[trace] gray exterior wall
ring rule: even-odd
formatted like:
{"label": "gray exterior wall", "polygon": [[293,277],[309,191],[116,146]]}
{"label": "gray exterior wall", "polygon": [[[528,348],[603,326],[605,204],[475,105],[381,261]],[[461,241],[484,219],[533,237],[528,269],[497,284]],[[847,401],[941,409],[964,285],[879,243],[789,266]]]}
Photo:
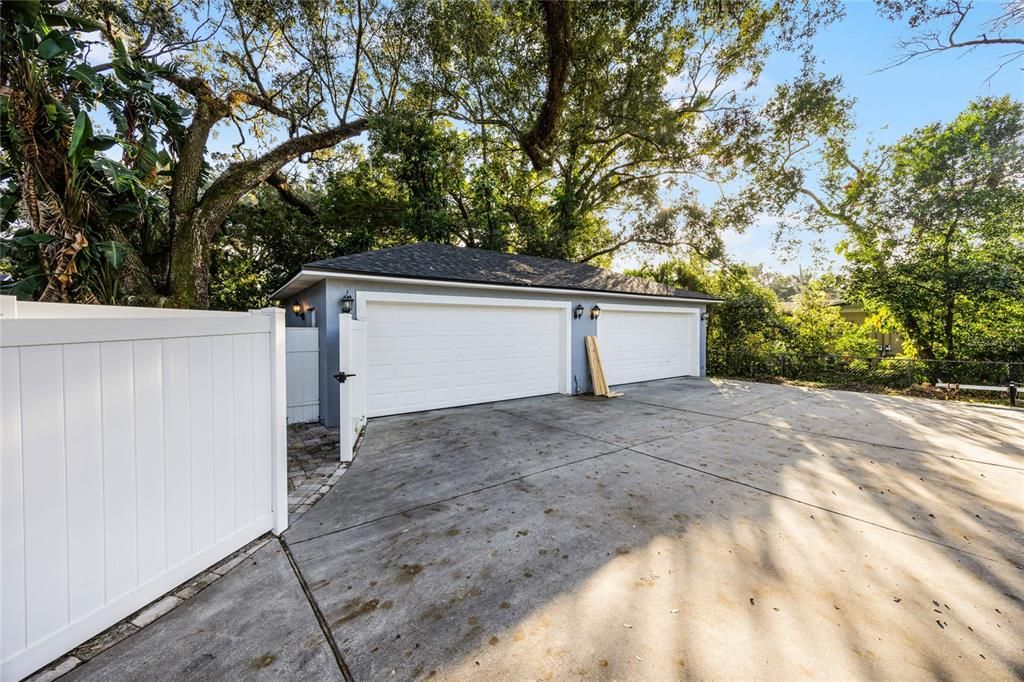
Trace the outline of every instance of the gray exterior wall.
{"label": "gray exterior wall", "polygon": [[[340,371],[338,317],[341,312],[340,298],[347,292],[355,298],[358,292],[381,292],[560,301],[568,301],[573,309],[578,303],[584,306],[583,318],[571,321],[571,354],[572,384],[569,391],[583,393],[592,392],[584,336],[596,335],[597,323],[589,318],[592,306],[631,303],[644,306],[689,307],[705,312],[706,304],[673,302],[655,298],[635,299],[569,292],[558,294],[532,291],[525,288],[521,290],[497,290],[441,285],[358,281],[332,277],[324,279],[282,303],[286,309],[287,326],[303,326],[303,321],[292,314],[290,307],[295,301],[316,307],[316,323],[319,328],[321,420],[327,427],[338,427],[340,390],[332,375]],[[705,372],[706,322],[700,322],[700,370],[702,377]],[[358,320],[359,312],[356,308],[352,311]],[[305,325],[311,322],[308,314]]]}

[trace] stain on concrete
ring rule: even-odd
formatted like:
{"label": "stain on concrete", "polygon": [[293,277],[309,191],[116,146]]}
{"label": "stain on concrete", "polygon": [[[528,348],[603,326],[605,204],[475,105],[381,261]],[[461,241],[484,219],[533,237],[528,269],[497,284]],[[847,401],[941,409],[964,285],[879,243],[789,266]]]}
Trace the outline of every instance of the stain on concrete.
{"label": "stain on concrete", "polygon": [[380,603],[378,599],[373,599],[361,602],[358,599],[349,601],[350,606],[342,616],[334,621],[333,625],[336,626],[345,623],[365,614],[371,613],[379,607]]}
{"label": "stain on concrete", "polygon": [[410,582],[423,571],[423,566],[419,564],[403,564],[397,577],[397,581],[400,583],[406,583]]}
{"label": "stain on concrete", "polygon": [[274,655],[268,653],[253,659],[250,662],[248,666],[250,670],[260,670],[268,667],[273,664],[276,659]]}

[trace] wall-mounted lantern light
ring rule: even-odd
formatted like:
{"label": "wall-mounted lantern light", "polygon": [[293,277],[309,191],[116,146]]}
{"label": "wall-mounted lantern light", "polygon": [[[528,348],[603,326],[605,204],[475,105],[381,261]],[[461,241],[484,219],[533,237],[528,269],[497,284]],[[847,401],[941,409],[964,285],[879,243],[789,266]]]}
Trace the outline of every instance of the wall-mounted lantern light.
{"label": "wall-mounted lantern light", "polygon": [[708,313],[705,311],[700,313],[700,320],[705,321],[708,319]]}
{"label": "wall-mounted lantern light", "polygon": [[305,321],[305,312],[301,304],[297,301],[292,304],[291,309],[294,314],[301,319]]}
{"label": "wall-mounted lantern light", "polygon": [[593,320],[597,320],[601,313],[601,308],[595,304],[591,309],[590,314],[590,318]]}
{"label": "wall-mounted lantern light", "polygon": [[350,314],[353,308],[354,299],[347,290],[345,294],[340,300],[341,306],[341,312],[344,314]]}
{"label": "wall-mounted lantern light", "polygon": [[582,318],[584,312],[584,308],[582,304],[578,304],[574,309],[573,314],[573,319],[578,319]]}

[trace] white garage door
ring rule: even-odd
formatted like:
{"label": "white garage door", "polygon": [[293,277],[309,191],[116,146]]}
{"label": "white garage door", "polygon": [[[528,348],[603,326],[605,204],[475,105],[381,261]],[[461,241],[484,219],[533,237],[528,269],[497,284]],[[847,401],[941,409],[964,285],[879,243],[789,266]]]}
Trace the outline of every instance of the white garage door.
{"label": "white garage door", "polygon": [[625,308],[625,307],[603,309],[598,321],[598,336],[602,363],[607,381],[611,385],[699,374],[699,315],[697,311],[671,311],[649,307]]}
{"label": "white garage door", "polygon": [[[567,307],[533,303],[471,304],[475,299],[451,297],[405,297],[401,300],[369,300],[360,303],[359,319],[367,321],[367,416],[371,417],[562,392],[566,390],[567,359],[566,325],[569,315]],[[435,303],[438,298],[457,302]]]}

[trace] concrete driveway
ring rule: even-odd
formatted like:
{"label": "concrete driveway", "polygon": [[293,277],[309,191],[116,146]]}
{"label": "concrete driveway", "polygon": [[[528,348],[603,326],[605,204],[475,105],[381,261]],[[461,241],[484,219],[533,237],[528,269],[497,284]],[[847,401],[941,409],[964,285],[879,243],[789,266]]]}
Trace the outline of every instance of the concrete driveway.
{"label": "concrete driveway", "polygon": [[373,420],[357,460],[338,485],[285,534],[285,546],[274,542],[229,576],[147,629],[73,671],[82,679],[213,677],[340,678],[344,667],[354,680],[437,679],[911,678],[1014,679],[1024,675],[1024,413],[960,404],[739,382],[680,379],[624,387],[625,396],[611,401],[553,396]]}

